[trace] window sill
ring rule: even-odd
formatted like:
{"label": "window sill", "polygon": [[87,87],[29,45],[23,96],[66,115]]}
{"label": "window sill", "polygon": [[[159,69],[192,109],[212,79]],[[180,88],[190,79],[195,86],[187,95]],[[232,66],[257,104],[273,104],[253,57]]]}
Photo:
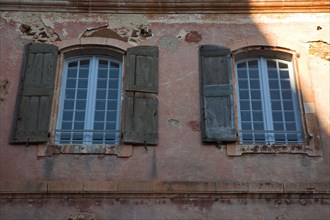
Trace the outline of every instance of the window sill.
{"label": "window sill", "polygon": [[132,145],[77,145],[59,145],[45,144],[41,144],[43,145],[38,145],[37,156],[43,157],[44,156],[50,156],[58,154],[90,154],[101,155],[99,154],[108,155],[116,155],[119,157],[128,157],[132,156],[133,149]]}
{"label": "window sill", "polygon": [[277,154],[281,153],[292,154],[306,154],[309,156],[323,156],[323,152],[319,149],[318,145],[314,145],[313,142],[309,145],[299,144],[281,144],[265,145],[261,144],[257,145],[251,145],[231,144],[227,144],[227,155],[230,156],[240,156],[243,154]]}

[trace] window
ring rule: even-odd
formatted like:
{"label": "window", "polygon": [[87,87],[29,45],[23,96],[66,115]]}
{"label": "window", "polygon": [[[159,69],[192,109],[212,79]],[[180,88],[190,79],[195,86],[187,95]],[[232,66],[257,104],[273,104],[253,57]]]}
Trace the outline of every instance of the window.
{"label": "window", "polygon": [[62,78],[61,87],[57,126],[55,137],[55,144],[118,144],[119,136],[120,114],[121,78],[121,62],[105,57],[92,56],[90,57],[82,57],[65,60]]}
{"label": "window", "polygon": [[[140,46],[128,48],[125,56],[123,51],[115,49],[111,46],[93,46],[89,45],[66,48],[60,51],[53,45],[41,43],[30,43],[25,46],[21,74],[21,78],[10,140],[11,144],[25,144],[46,143],[45,147],[54,147],[54,152],[69,153],[90,153],[121,154],[117,147],[122,143],[136,145],[158,145],[158,48],[154,46]],[[60,54],[60,60],[64,60],[60,71],[56,71],[58,54]],[[125,58],[125,83],[122,79],[122,62]],[[59,99],[53,99],[54,92],[59,95]],[[98,145],[86,147],[75,145]],[[55,83],[57,78],[62,81]],[[121,89],[123,83],[125,89]],[[117,149],[116,153],[112,146]],[[57,110],[53,111],[55,105]]]}
{"label": "window", "polygon": [[297,93],[295,79],[292,67],[291,62],[278,59],[272,59],[262,57],[258,58],[246,59],[236,62],[237,96],[238,102],[239,139],[241,144],[300,144],[303,140],[300,119],[300,112],[297,97]]}

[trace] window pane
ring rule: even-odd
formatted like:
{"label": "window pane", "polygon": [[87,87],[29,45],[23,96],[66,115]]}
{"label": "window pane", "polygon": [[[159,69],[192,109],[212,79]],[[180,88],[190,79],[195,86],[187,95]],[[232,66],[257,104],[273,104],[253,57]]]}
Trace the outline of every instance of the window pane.
{"label": "window pane", "polygon": [[240,99],[249,99],[250,98],[249,91],[247,90],[240,90],[239,93]]}
{"label": "window pane", "polygon": [[238,70],[238,78],[242,79],[246,79],[247,77],[247,71],[245,70]]}
{"label": "window pane", "polygon": [[281,79],[289,79],[289,72],[287,71],[280,71],[280,75]]}
{"label": "window pane", "polygon": [[252,101],[252,110],[262,110],[261,103],[260,101]]}
{"label": "window pane", "polygon": [[291,88],[290,83],[290,81],[286,80],[281,80],[281,88],[284,89],[290,89]]}
{"label": "window pane", "polygon": [[276,90],[271,90],[270,93],[272,101],[273,100],[282,98],[280,96],[280,92]]}
{"label": "window pane", "polygon": [[284,63],[279,62],[279,68],[282,68],[280,69],[284,68],[288,68],[288,65]]}
{"label": "window pane", "polygon": [[256,60],[252,61],[250,61],[248,62],[249,66],[249,68],[258,68],[258,61]]}
{"label": "window pane", "polygon": [[247,89],[248,87],[248,82],[245,80],[239,80],[239,88],[242,89]]}
{"label": "window pane", "polygon": [[293,110],[293,105],[292,101],[283,101],[283,104],[284,110]]}
{"label": "window pane", "polygon": [[74,101],[66,100],[64,103],[64,109],[67,110],[65,109],[70,110],[74,108]]}
{"label": "window pane", "polygon": [[86,99],[87,95],[87,89],[81,89],[77,91],[77,99]]}
{"label": "window pane", "polygon": [[251,113],[249,112],[241,112],[241,120],[244,121],[251,121]]}
{"label": "window pane", "polygon": [[108,93],[108,99],[117,99],[118,94],[117,96],[117,90],[109,90]]}
{"label": "window pane", "polygon": [[63,114],[63,120],[66,121],[72,121],[73,117],[73,111],[64,111]]}
{"label": "window pane", "polygon": [[99,60],[99,68],[108,68],[108,61],[106,60]]}
{"label": "window pane", "polygon": [[108,76],[108,70],[106,69],[99,69],[98,76],[100,78],[105,78],[105,80]]}
{"label": "window pane", "polygon": [[291,90],[285,90],[287,91],[282,91],[282,98],[285,99],[292,99]]}
{"label": "window pane", "polygon": [[276,81],[272,80],[270,82],[269,80],[269,85],[270,89],[279,89],[279,85],[277,79]]}
{"label": "window pane", "polygon": [[251,124],[249,123],[242,123],[242,129],[245,130],[251,130],[252,128]]}
{"label": "window pane", "polygon": [[69,68],[68,71],[68,78],[76,78],[77,76],[77,68]]}
{"label": "window pane", "polygon": [[282,112],[274,112],[272,113],[273,119],[273,121],[283,121],[283,119]]}
{"label": "window pane", "polygon": [[276,63],[277,62],[268,60],[267,63],[267,67],[270,68],[277,68]]}
{"label": "window pane", "polygon": [[252,80],[251,79],[250,84],[251,89],[259,89],[260,87],[260,85],[259,80]]}
{"label": "window pane", "polygon": [[251,98],[254,99],[261,99],[260,90],[251,90]]}
{"label": "window pane", "polygon": [[119,75],[119,70],[115,69],[111,69],[110,72],[110,78],[113,79],[118,79]]}
{"label": "window pane", "polygon": [[85,111],[77,111],[75,114],[75,120],[78,121],[84,121],[85,119]]}
{"label": "window pane", "polygon": [[259,78],[259,74],[258,70],[250,70],[249,73],[249,77],[252,78],[256,79]]}
{"label": "window pane", "polygon": [[96,96],[97,99],[105,99],[106,97],[106,90],[98,90]]}
{"label": "window pane", "polygon": [[87,88],[88,82],[87,80],[79,80],[78,83],[78,88]]}
{"label": "window pane", "polygon": [[109,80],[109,88],[116,89],[118,89],[118,80]]}
{"label": "window pane", "polygon": [[75,97],[75,90],[73,89],[66,89],[66,93],[65,98],[68,99],[74,99]]}
{"label": "window pane", "polygon": [[272,110],[282,110],[281,102],[279,101],[274,101],[270,102],[272,103]]}
{"label": "window pane", "polygon": [[84,100],[78,100],[76,103],[76,109],[79,110],[84,110],[86,107],[86,101]]}
{"label": "window pane", "polygon": [[263,117],[262,112],[253,112],[253,120],[256,121],[263,121]]}
{"label": "window pane", "polygon": [[68,79],[67,82],[66,88],[76,88],[76,80],[74,79]]}
{"label": "window pane", "polygon": [[114,101],[108,101],[107,109],[110,110],[116,110],[117,108],[117,100],[112,100]]}
{"label": "window pane", "polygon": [[250,102],[248,101],[240,101],[240,109],[243,110],[250,110]]}
{"label": "window pane", "polygon": [[96,110],[105,110],[105,103],[106,105],[105,101],[101,100],[103,101],[98,101],[97,99],[96,104],[96,108],[95,106]]}
{"label": "window pane", "polygon": [[105,112],[103,111],[95,111],[95,119],[93,120],[98,121],[104,121],[105,120],[104,116],[105,118]]}
{"label": "window pane", "polygon": [[114,62],[112,62],[110,63],[110,67],[111,69],[115,68],[119,68],[119,64]]}
{"label": "window pane", "polygon": [[277,79],[278,78],[277,71],[275,70],[268,70],[268,75],[269,79]]}
{"label": "window pane", "polygon": [[105,80],[98,80],[97,87],[98,88],[102,88],[103,89],[107,88],[107,81]]}
{"label": "window pane", "polygon": [[116,111],[108,111],[107,114],[107,121],[116,121],[116,117],[117,113]]}
{"label": "window pane", "polygon": [[72,61],[74,62],[69,62],[68,67],[77,67],[77,61]]}
{"label": "window pane", "polygon": [[89,60],[83,60],[81,61],[80,62],[80,67],[83,68],[88,68],[89,66]]}

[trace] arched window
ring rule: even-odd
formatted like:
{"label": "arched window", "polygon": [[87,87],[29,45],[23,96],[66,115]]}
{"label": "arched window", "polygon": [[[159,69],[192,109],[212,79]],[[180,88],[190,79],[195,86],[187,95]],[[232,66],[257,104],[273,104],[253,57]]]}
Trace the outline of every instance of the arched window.
{"label": "arched window", "polygon": [[239,133],[239,139],[241,144],[299,144],[303,142],[303,138],[299,107],[297,93],[295,77],[292,65],[290,61],[271,56],[254,56],[246,56],[243,58],[236,60],[235,70],[237,83],[236,84],[238,103],[237,101],[238,111]]}
{"label": "arched window", "polygon": [[118,144],[119,140],[120,124],[120,103],[122,79],[122,66],[121,61],[105,56],[81,56],[72,58],[65,59],[63,69],[60,96],[57,123],[55,137],[55,144]]}

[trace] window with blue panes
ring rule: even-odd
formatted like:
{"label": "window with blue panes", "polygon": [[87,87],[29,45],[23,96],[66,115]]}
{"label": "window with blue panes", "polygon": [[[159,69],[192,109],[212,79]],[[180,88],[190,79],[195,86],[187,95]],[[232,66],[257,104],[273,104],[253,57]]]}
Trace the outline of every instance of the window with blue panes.
{"label": "window with blue panes", "polygon": [[302,143],[303,139],[302,134],[302,129],[295,78],[293,68],[291,62],[278,59],[272,59],[260,57],[258,58],[244,59],[236,62],[236,70],[238,106],[239,138],[241,144],[297,144]]}
{"label": "window with blue panes", "polygon": [[122,66],[121,62],[107,57],[95,56],[91,56],[85,57],[81,57],[66,59],[64,63],[60,95],[55,142],[57,144],[119,144],[120,115],[121,80]]}

